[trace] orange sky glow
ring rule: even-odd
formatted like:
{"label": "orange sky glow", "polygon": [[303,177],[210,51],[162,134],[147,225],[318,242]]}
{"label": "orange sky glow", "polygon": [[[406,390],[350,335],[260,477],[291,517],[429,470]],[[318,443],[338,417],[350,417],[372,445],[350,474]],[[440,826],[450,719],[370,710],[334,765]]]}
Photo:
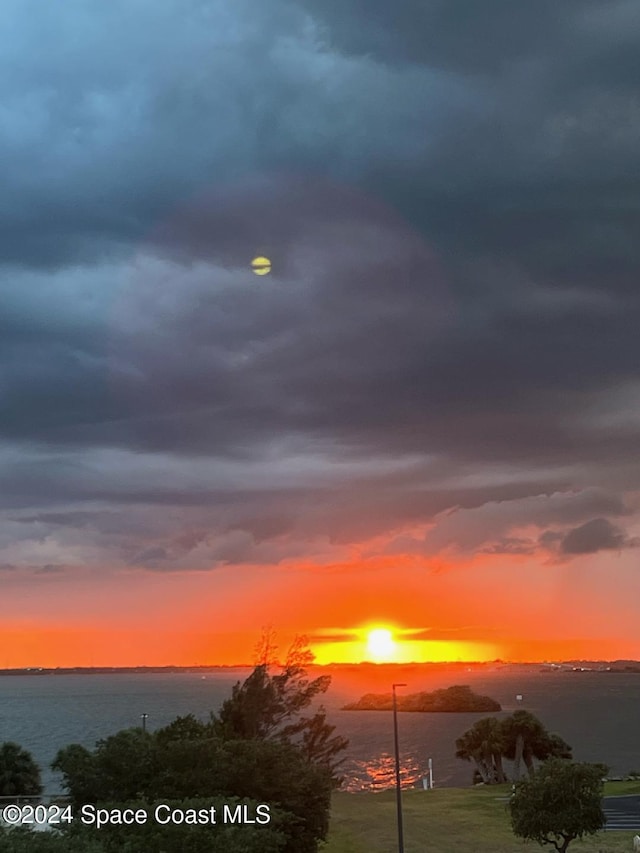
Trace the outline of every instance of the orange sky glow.
{"label": "orange sky glow", "polygon": [[606,581],[606,563],[597,556],[581,563],[579,573],[569,565],[556,572],[533,570],[533,560],[526,561],[530,571],[522,572],[522,561],[488,558],[454,562],[430,571],[412,559],[370,559],[331,567],[295,564],[273,567],[222,568],[212,572],[154,573],[139,571],[104,573],[99,577],[70,572],[10,580],[0,607],[0,667],[215,665],[252,664],[256,643],[264,626],[273,626],[282,651],[298,633],[307,635],[318,664],[376,661],[367,647],[367,633],[378,627],[392,631],[394,653],[379,662],[422,662],[500,660],[535,660],[640,658],[640,643],[635,636],[633,605],[609,588],[608,601],[617,608],[615,623],[603,607],[598,580]]}

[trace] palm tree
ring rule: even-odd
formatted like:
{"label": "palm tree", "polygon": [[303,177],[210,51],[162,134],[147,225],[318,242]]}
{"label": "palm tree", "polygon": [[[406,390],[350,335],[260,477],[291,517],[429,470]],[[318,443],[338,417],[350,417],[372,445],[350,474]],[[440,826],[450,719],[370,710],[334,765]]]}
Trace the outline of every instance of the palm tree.
{"label": "palm tree", "polygon": [[505,746],[501,725],[496,717],[487,717],[478,721],[460,738],[456,742],[456,757],[475,762],[483,781],[488,784],[504,782],[506,779],[502,764],[502,756]]}
{"label": "palm tree", "polygon": [[545,736],[538,739],[532,745],[531,751],[532,757],[540,761],[545,761],[551,758],[572,759],[572,748],[557,734],[547,732]]}
{"label": "palm tree", "polygon": [[502,721],[502,728],[505,746],[505,757],[514,761],[514,774],[517,781],[520,777],[520,764],[523,759],[530,776],[533,772],[533,759],[534,745],[540,743],[548,735],[541,722],[530,712],[523,710],[518,710]]}
{"label": "palm tree", "polygon": [[501,727],[504,743],[503,755],[514,762],[514,773],[516,780],[520,778],[520,764],[523,760],[531,777],[534,771],[534,758],[543,761],[550,757],[571,758],[571,747],[558,735],[549,733],[539,719],[529,712],[524,710],[518,710],[502,721]]}
{"label": "palm tree", "polygon": [[489,783],[490,775],[484,758],[478,747],[470,730],[456,740],[456,757],[468,761],[473,761],[483,782]]}
{"label": "palm tree", "polygon": [[487,763],[491,768],[491,773],[492,781],[499,783],[506,781],[506,779],[502,765],[502,755],[504,748],[504,743],[501,726],[497,718],[493,717],[486,717],[476,722],[471,730],[476,732],[476,736],[480,743],[480,749]]}
{"label": "palm tree", "polygon": [[17,744],[12,742],[5,742],[0,745],[0,796],[7,796],[36,795],[42,793],[42,787],[40,779],[40,770],[29,752],[25,750]]}

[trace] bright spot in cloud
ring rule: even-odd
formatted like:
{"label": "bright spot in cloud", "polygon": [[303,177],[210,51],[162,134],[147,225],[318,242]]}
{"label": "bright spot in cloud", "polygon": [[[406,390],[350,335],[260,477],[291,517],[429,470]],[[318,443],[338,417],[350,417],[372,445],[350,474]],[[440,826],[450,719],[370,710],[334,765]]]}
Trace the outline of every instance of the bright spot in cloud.
{"label": "bright spot in cloud", "polygon": [[271,261],[267,257],[260,256],[253,259],[251,263],[252,268],[253,272],[257,275],[265,275],[269,273],[271,269]]}

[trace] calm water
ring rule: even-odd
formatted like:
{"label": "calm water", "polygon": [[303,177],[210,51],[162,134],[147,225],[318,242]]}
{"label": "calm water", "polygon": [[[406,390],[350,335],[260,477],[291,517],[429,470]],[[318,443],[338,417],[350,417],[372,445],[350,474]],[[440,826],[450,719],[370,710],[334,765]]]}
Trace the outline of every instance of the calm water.
{"label": "calm water", "polygon": [[[97,739],[140,723],[140,713],[147,713],[149,731],[166,724],[179,715],[193,713],[202,720],[227,697],[234,682],[247,674],[244,670],[202,675],[193,673],[126,675],[5,676],[0,678],[0,740],[14,740],[30,750],[42,768],[47,792],[60,791],[60,780],[48,768],[58,749],[74,741],[92,747]],[[517,673],[496,671],[420,676],[420,683],[411,683],[407,690],[413,692],[464,683],[500,701],[506,713],[518,707],[515,694],[523,694],[522,706],[536,714],[550,730],[559,732],[573,747],[575,760],[607,762],[614,776],[640,769],[640,728],[637,721],[640,704],[640,675],[616,673]],[[336,676],[325,701],[330,718],[351,741],[344,770],[348,790],[376,789],[392,784],[392,723],[390,712],[341,712],[340,706],[368,691],[347,681],[344,674]],[[399,715],[402,763],[406,784],[415,784],[426,772],[429,757],[433,759],[435,783],[440,786],[468,785],[471,779],[471,765],[454,758],[455,739],[484,714],[404,714]]]}

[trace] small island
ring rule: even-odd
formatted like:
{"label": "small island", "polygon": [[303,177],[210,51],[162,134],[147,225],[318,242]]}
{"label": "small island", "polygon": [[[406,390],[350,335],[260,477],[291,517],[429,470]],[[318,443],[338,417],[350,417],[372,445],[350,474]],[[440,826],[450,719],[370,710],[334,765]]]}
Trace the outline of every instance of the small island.
{"label": "small island", "polygon": [[[397,695],[397,710],[407,712],[493,712],[502,710],[501,705],[494,699],[474,693],[468,685],[458,685],[430,692],[422,692],[406,695]],[[363,695],[357,702],[346,704],[341,710],[368,711],[392,711],[393,703],[392,694],[370,694]]]}

